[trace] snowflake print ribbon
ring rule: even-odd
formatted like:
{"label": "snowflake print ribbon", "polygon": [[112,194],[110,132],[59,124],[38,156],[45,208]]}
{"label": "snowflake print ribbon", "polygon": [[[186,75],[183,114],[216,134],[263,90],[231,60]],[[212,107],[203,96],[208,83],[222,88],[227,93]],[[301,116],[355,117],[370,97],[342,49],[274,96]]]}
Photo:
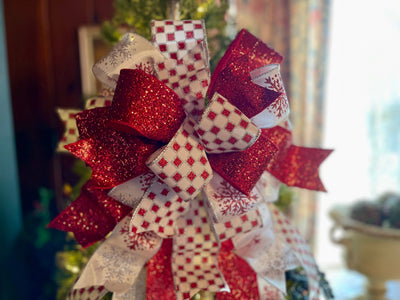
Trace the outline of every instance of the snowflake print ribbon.
{"label": "snowflake print ribbon", "polygon": [[317,171],[320,163],[330,154],[328,150],[293,146],[290,131],[283,128],[289,113],[288,101],[279,72],[280,55],[246,31],[239,32],[211,76],[204,23],[200,20],[167,21],[152,21],[152,44],[133,32],[126,34],[110,53],[93,67],[93,72],[107,88],[104,95],[88,100],[86,110],[74,115],[80,139],[64,147],[92,167],[92,175],[76,201],[50,223],[50,227],[74,232],[76,238],[83,246],[87,246],[113,232],[96,251],[70,293],[69,299],[94,299],[106,291],[112,291],[115,299],[127,299],[144,291],[139,282],[147,275],[146,299],[189,299],[201,289],[217,293],[217,299],[281,299],[286,292],[284,272],[301,264],[307,272],[312,299],[318,296],[318,289],[315,262],[300,235],[271,203],[277,198],[280,183],[318,190],[324,190]]}

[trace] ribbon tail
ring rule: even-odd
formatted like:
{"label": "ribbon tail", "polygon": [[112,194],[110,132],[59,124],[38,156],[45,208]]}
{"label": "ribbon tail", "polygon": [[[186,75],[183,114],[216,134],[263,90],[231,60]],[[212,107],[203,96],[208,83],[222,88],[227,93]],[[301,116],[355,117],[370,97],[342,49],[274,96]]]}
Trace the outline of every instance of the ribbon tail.
{"label": "ribbon tail", "polygon": [[172,239],[164,239],[160,249],[155,256],[148,261],[147,266],[147,289],[146,300],[157,300],[161,299],[168,300],[175,300],[176,296],[173,279],[172,272],[171,264],[172,250]]}
{"label": "ribbon tail", "polygon": [[108,292],[109,291],[103,287],[105,286],[90,286],[86,288],[76,289],[71,290],[67,296],[66,300],[98,300],[103,298]]}
{"label": "ribbon tail", "polygon": [[[73,232],[76,239],[83,247],[87,247],[96,242],[102,239],[115,227],[116,223],[112,217],[104,211],[97,201],[97,197],[89,191],[84,186],[80,195],[69,207],[62,212],[54,219],[50,223],[48,227],[64,231],[69,231]],[[81,220],[82,216],[84,216],[84,220]]]}
{"label": "ribbon tail", "polygon": [[146,299],[146,288],[147,268],[143,267],[138,276],[135,282],[126,292],[122,293],[114,293],[112,299],[113,300],[121,300],[142,299]]}
{"label": "ribbon tail", "polygon": [[286,293],[286,288],[285,271],[291,267],[291,265],[287,260],[287,248],[283,240],[275,230],[273,218],[268,207],[265,203],[259,205],[258,209],[263,218],[262,222],[263,226],[259,229],[253,230],[245,234],[239,234],[232,239],[234,246],[234,252],[248,263],[257,275],[259,277],[265,280],[282,293]]}
{"label": "ribbon tail", "polygon": [[219,252],[218,259],[219,267],[229,287],[231,292],[216,292],[216,300],[231,300],[252,299],[257,300],[259,299],[257,283],[257,275],[247,263],[247,262],[238,256],[233,251],[233,245],[230,239],[221,244],[221,248]]}
{"label": "ribbon tail", "polygon": [[162,239],[155,234],[150,232],[139,234],[132,234],[129,229],[129,224],[130,216],[126,216],[117,226],[111,235],[95,252],[87,264],[80,277],[73,287],[73,290],[85,289],[92,286],[103,286],[108,290],[114,293],[123,294],[127,292],[136,281],[144,265],[150,258],[156,254],[161,245]]}
{"label": "ribbon tail", "polygon": [[177,229],[180,234],[173,237],[172,267],[174,282],[177,292],[177,299],[189,299],[201,290],[213,292],[218,292],[222,290],[229,290],[223,277],[218,268],[218,263],[217,259],[219,248],[217,240],[210,226],[204,204],[202,199],[197,198],[190,202],[190,208],[184,217],[179,218],[177,222]]}
{"label": "ribbon tail", "polygon": [[293,186],[318,191],[326,191],[326,190],[319,176],[318,168],[321,164],[330,154],[334,150],[328,150],[324,149],[300,147],[292,145],[287,150],[286,156],[275,164],[266,168],[269,172],[281,181],[289,186]]}
{"label": "ribbon tail", "polygon": [[145,193],[139,204],[134,211],[132,218],[130,222],[130,227],[133,232],[137,233],[149,231],[153,231],[162,238],[169,238],[175,234],[175,224],[177,219],[186,212],[190,202],[185,201],[169,188],[169,186],[159,179],[154,176],[153,182]]}
{"label": "ribbon tail", "polygon": [[292,264],[291,268],[295,267],[296,263],[293,259],[294,258],[298,261],[305,270],[308,281],[309,299],[312,300],[319,300],[319,275],[317,265],[312,254],[311,249],[307,243],[296,228],[295,229],[282,213],[272,204],[268,204],[273,215],[275,226],[275,232],[283,237],[286,247],[290,249],[292,253],[286,255],[288,260],[292,260],[291,264]]}

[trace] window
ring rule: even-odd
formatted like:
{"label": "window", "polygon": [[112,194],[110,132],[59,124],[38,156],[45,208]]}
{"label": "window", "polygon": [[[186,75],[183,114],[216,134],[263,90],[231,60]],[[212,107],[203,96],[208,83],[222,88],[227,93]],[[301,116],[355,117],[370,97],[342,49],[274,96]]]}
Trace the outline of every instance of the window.
{"label": "window", "polygon": [[325,148],[335,148],[334,152],[322,166],[321,175],[328,190],[327,194],[321,195],[319,202],[317,242],[317,259],[323,271],[342,266],[341,246],[333,245],[329,240],[328,234],[331,224],[328,215],[329,209],[336,204],[349,204],[363,198],[371,199],[387,191],[400,192],[400,2],[396,0],[367,1],[363,0],[354,0],[350,1],[332,1],[332,6],[326,104],[325,109]]}

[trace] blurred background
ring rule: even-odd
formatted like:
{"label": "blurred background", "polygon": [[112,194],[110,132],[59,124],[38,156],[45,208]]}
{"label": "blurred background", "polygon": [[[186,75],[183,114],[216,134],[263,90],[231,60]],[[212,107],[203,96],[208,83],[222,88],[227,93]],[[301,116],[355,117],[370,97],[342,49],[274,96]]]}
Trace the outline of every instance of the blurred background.
{"label": "blurred background", "polygon": [[[326,273],[337,299],[354,299],[364,292],[366,277],[348,269],[343,254],[345,248],[330,241],[329,231],[334,221],[328,216],[333,207],[339,204],[350,206],[360,200],[374,200],[386,193],[400,193],[400,5],[397,0],[335,0],[233,0],[229,1],[192,1],[195,13],[187,12],[190,17],[205,16],[215,30],[208,34],[216,40],[214,55],[216,61],[238,29],[246,28],[285,57],[281,71],[291,105],[291,116],[295,145],[336,149],[322,166],[321,176],[328,193],[317,193],[295,189],[290,214],[305,237],[311,242],[321,270]],[[125,3],[142,1],[83,0],[1,0],[0,5],[0,228],[3,239],[1,250],[2,291],[9,296],[2,299],[54,299],[63,277],[57,270],[55,253],[70,250],[72,241],[62,233],[44,228],[69,202],[74,189],[88,174],[69,154],[55,151],[64,131],[64,125],[57,115],[57,108],[82,109],[85,99],[96,94],[98,87],[90,73],[91,65],[104,55],[119,36],[119,32],[129,28],[130,16],[121,14]],[[394,280],[388,283],[387,298],[400,300],[400,289]],[[143,9],[141,25],[149,21],[148,10]],[[68,258],[83,261],[77,253]],[[392,257],[400,257],[400,252],[394,252]]]}

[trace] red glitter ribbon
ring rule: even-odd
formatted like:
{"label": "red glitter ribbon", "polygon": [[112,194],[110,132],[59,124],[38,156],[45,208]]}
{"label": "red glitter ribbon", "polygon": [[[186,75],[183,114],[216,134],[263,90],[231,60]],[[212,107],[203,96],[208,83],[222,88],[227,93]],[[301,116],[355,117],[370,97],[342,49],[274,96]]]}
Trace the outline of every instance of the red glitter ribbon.
{"label": "red glitter ribbon", "polygon": [[83,186],[79,197],[66,209],[53,220],[47,227],[54,228],[61,230],[74,232],[75,239],[84,247],[87,247],[101,239],[103,239],[116,225],[121,219],[130,213],[131,208],[115,200],[107,195],[107,191],[89,188],[89,182]]}
{"label": "red glitter ribbon", "polygon": [[120,73],[110,111],[110,126],[114,128],[150,139],[164,142],[168,142],[174,135],[179,128],[185,117],[185,113],[182,106],[179,98],[174,91],[170,89],[156,78],[139,69],[123,69]]}
{"label": "red glitter ribbon", "polygon": [[213,73],[208,91],[209,98],[217,92],[228,99],[234,105],[250,118],[261,112],[276,99],[279,97],[280,93],[265,88],[253,83],[250,75],[250,71],[269,64],[279,63],[283,60],[281,56],[247,31],[243,29],[239,33],[226,52]]}
{"label": "red glitter ribbon", "polygon": [[313,190],[322,191],[326,191],[319,176],[318,170],[320,165],[330,154],[334,150],[329,150],[317,148],[298,147],[292,144],[292,133],[280,126],[277,126],[270,129],[263,129],[263,133],[275,143],[279,149],[278,154],[272,160],[266,169],[269,172],[282,182],[288,185]]}

